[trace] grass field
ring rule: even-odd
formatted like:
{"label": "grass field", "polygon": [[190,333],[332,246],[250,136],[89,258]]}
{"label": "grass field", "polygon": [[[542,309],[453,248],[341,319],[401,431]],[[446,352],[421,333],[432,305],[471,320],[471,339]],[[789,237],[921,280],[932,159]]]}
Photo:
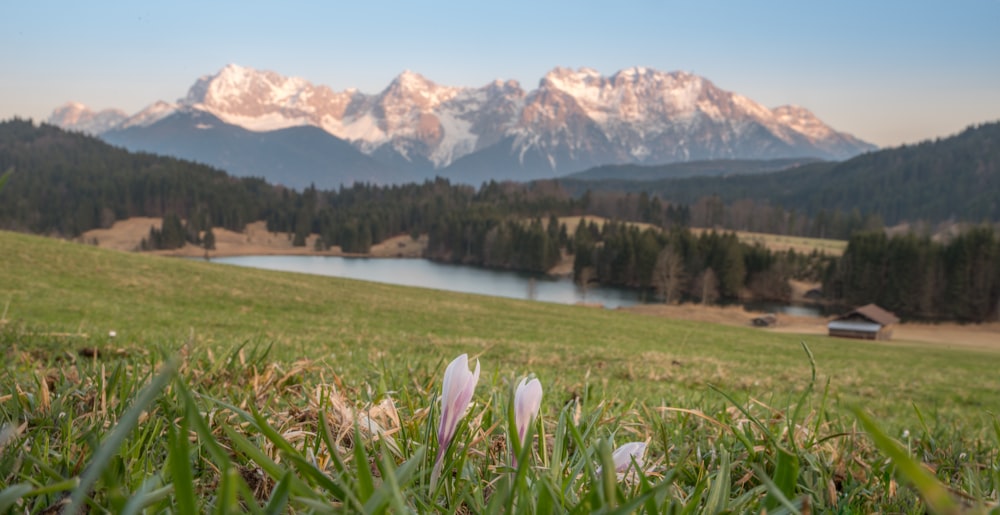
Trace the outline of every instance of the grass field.
{"label": "grass field", "polygon": [[[773,251],[778,252],[792,250],[798,253],[810,254],[814,251],[833,256],[842,255],[847,245],[847,241],[843,240],[827,239],[752,232],[746,231],[734,231],[741,242],[752,245],[759,244]],[[707,229],[692,229],[693,234],[699,234]]]}
{"label": "grass field", "polygon": [[[840,240],[761,233],[745,231],[717,230],[722,233],[731,232],[736,234],[740,241],[750,245],[759,244],[775,252],[780,252],[791,250],[800,253],[809,254],[815,251],[833,256],[842,255],[848,243],[844,240]],[[581,220],[602,225],[609,220],[605,218],[592,216],[571,216],[559,218],[560,223],[566,225],[568,234],[573,235]],[[628,222],[640,229],[655,228],[656,226],[644,223]],[[702,228],[691,228],[691,232],[697,236],[711,229]]]}
{"label": "grass field", "polygon": [[[0,388],[0,511],[37,512],[74,501],[93,511],[161,510],[312,511],[453,511],[586,512],[619,506],[650,511],[904,511],[983,509],[997,502],[1000,387],[1000,352],[972,349],[949,349],[911,342],[875,343],[782,334],[642,316],[623,312],[448,293],[110,251],[49,239],[0,232],[0,338],[5,365]],[[440,379],[447,362],[462,352],[479,359],[484,369],[473,407],[462,426],[461,457],[447,463],[444,486],[427,488]],[[501,467],[510,386],[529,373],[537,376],[545,389],[538,442],[515,472]],[[645,472],[634,482],[585,473],[610,456],[608,439],[649,441]],[[360,409],[381,413],[394,431],[396,448],[360,429],[351,433]],[[893,440],[871,439],[851,409],[869,414]],[[920,470],[931,470],[938,480],[926,480]],[[907,459],[927,464],[910,471]],[[155,375],[167,363],[170,374]]]}

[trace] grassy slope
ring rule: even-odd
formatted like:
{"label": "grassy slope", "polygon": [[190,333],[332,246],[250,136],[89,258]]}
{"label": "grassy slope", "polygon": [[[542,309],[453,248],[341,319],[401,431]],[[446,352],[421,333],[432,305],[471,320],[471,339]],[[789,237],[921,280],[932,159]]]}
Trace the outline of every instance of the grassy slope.
{"label": "grassy slope", "polygon": [[378,382],[383,371],[399,376],[408,371],[440,370],[443,362],[462,352],[480,355],[486,376],[536,373],[545,385],[546,403],[553,407],[590,384],[602,388],[609,397],[715,411],[727,403],[706,385],[711,384],[742,399],[748,395],[780,408],[809,382],[809,364],[798,342],[805,341],[815,354],[820,382],[829,381],[832,403],[861,404],[893,429],[915,424],[914,403],[936,424],[964,426],[966,434],[988,428],[988,410],[1000,405],[1000,353],[946,348],[906,342],[876,343],[770,333],[757,330],[660,319],[613,311],[431,291],[331,278],[237,268],[208,263],[115,252],[55,240],[0,232],[0,306],[9,303],[6,318],[52,334],[47,345],[77,347],[82,340],[55,333],[88,333],[87,344],[104,344],[107,330],[118,331],[115,347],[147,348],[153,344],[176,349],[193,335],[197,346],[220,352],[246,342],[274,343],[274,359],[292,362],[301,358],[319,359],[348,383]]}

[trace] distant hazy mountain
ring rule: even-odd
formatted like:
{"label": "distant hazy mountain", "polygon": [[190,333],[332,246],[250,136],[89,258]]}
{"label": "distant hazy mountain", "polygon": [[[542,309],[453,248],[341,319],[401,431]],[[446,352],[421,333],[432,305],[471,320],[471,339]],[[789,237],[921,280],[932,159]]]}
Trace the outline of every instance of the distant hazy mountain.
{"label": "distant hazy mountain", "polygon": [[[475,183],[489,179],[526,180],[556,176],[606,164],[659,164],[692,160],[801,158],[842,159],[876,148],[850,135],[835,131],[802,107],[786,106],[770,109],[743,96],[717,88],[707,79],[684,72],[662,72],[646,68],[631,68],[606,77],[592,70],[557,68],[548,73],[534,90],[526,91],[515,81],[498,81],[477,88],[441,86],[414,72],[403,72],[378,94],[365,94],[352,89],[341,92],[271,72],[230,65],[213,75],[200,77],[177,105],[160,102],[130,117],[120,116],[113,129],[131,129],[131,148],[163,149],[154,126],[176,111],[209,113],[228,125],[259,133],[304,126],[320,128],[411,181],[439,174],[457,181]],[[49,122],[71,128],[77,118],[54,113]],[[365,176],[364,169],[343,178],[345,182]],[[247,175],[247,170],[232,170],[234,174]],[[269,174],[268,179],[288,182]]]}
{"label": "distant hazy mountain", "polygon": [[281,184],[301,190],[311,184],[323,189],[335,189],[342,183],[367,182],[383,184],[399,182],[405,178],[393,169],[383,165],[360,152],[348,143],[316,127],[310,126],[299,126],[263,132],[255,132],[224,122],[208,112],[191,109],[180,109],[148,126],[136,125],[106,132],[101,137],[106,141],[133,151],[144,151],[201,162],[243,177],[249,176],[266,178],[269,182]]}

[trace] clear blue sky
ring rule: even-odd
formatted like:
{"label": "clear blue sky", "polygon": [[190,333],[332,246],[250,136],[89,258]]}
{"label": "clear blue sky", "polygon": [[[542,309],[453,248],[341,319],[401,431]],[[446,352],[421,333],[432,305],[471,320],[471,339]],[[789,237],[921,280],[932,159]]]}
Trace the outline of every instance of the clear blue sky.
{"label": "clear blue sky", "polygon": [[298,77],[339,90],[354,87],[371,94],[381,90],[399,73],[407,68],[445,85],[480,86],[498,78],[518,80],[527,90],[554,66],[591,67],[607,75],[636,64],[665,71],[682,70],[702,75],[724,89],[741,93],[770,107],[793,103],[807,108],[833,126],[884,147],[952,134],[971,124],[1000,120],[1000,0],[943,2],[767,0],[635,1],[602,2],[517,0],[502,2],[440,1],[408,2],[94,1],[4,1],[0,7],[0,120],[17,115],[42,120],[57,106],[74,99],[96,109],[116,107],[132,113],[157,100],[178,100],[199,76],[215,73],[229,62]]}

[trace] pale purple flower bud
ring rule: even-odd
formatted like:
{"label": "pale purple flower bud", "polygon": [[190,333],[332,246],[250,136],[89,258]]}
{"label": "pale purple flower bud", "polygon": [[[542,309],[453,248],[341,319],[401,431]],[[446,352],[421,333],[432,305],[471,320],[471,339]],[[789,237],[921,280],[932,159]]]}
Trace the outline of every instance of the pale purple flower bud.
{"label": "pale purple flower bud", "polygon": [[[631,442],[622,445],[613,451],[612,458],[615,467],[615,471],[621,480],[622,476],[630,467],[634,458],[638,469],[642,469],[644,456],[647,444],[644,442]],[[602,467],[597,467],[596,472],[599,476],[602,471]]]}
{"label": "pale purple flower bud", "polygon": [[537,378],[529,381],[524,377],[516,388],[514,400],[515,422],[519,441],[523,445],[527,430],[532,421],[537,415],[539,411],[542,397],[542,387],[540,382]]}
{"label": "pale purple flower bud", "polygon": [[442,385],[441,408],[441,418],[438,432],[439,456],[449,444],[456,431],[459,420],[464,416],[475,390],[480,372],[480,365],[478,359],[474,372],[470,372],[468,365],[468,358],[467,354],[462,354],[450,363],[445,372]]}
{"label": "pale purple flower bud", "polygon": [[477,359],[474,373],[469,371],[467,354],[462,354],[450,363],[446,369],[442,385],[441,408],[441,417],[438,430],[438,446],[437,457],[431,475],[431,488],[433,492],[440,474],[445,451],[456,433],[458,421],[464,416],[475,390],[480,372],[480,365]]}
{"label": "pale purple flower bud", "polygon": [[631,442],[622,445],[612,453],[612,457],[615,467],[616,472],[622,473],[628,470],[634,459],[638,468],[642,469],[644,455],[647,445],[643,442]]}

